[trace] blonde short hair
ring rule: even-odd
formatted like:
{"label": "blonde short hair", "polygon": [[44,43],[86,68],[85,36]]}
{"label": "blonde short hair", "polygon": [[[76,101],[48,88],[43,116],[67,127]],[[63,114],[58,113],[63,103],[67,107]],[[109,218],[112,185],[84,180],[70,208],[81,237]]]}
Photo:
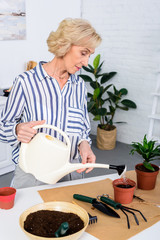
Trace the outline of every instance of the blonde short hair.
{"label": "blonde short hair", "polygon": [[60,23],[58,28],[55,32],[51,32],[47,40],[48,48],[49,51],[55,55],[55,56],[60,57],[64,56],[70,49],[72,45],[82,46],[92,48],[96,48],[101,42],[101,38],[99,35],[87,20],[81,19],[75,18],[77,19],[66,18],[68,19],[65,19]]}

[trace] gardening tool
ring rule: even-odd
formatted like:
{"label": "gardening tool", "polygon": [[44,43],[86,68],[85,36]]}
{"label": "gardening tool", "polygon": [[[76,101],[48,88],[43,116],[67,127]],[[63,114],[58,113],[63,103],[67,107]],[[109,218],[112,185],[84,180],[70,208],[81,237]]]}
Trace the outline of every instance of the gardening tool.
{"label": "gardening tool", "polygon": [[57,238],[65,236],[67,231],[68,231],[69,227],[69,226],[68,222],[63,222],[55,233],[55,237]]}
{"label": "gardening tool", "polygon": [[97,216],[93,216],[89,213],[88,212],[89,218],[89,224],[96,223],[97,221]]}
{"label": "gardening tool", "polygon": [[157,206],[159,206],[159,203],[153,202],[148,201],[143,199],[139,196],[133,195],[133,198],[139,201],[140,202],[150,205]]}
{"label": "gardening tool", "polygon": [[105,214],[107,214],[109,216],[117,218],[120,218],[120,216],[112,209],[106,205],[96,200],[98,199],[94,198],[93,198],[78,194],[74,194],[73,197],[74,198],[81,201],[91,203],[93,207],[97,209]]}
{"label": "gardening tool", "polygon": [[145,202],[145,200],[141,198],[138,196],[137,197],[134,193],[133,198],[136,199],[141,202]]}
{"label": "gardening tool", "polygon": [[80,163],[73,164],[69,162],[71,145],[70,141],[67,135],[61,130],[54,126],[45,124],[43,125],[38,125],[33,127],[34,129],[45,128],[53,129],[63,136],[66,144],[56,138],[51,136],[44,133],[40,133],[36,134],[34,138],[28,143],[21,143],[21,146],[19,156],[19,165],[25,172],[33,174],[37,179],[43,182],[50,184],[54,184],[64,176],[78,169],[94,167],[101,168],[113,169],[117,170],[118,174],[121,175],[126,171],[126,166],[124,165],[117,166],[113,165],[103,164],[88,163],[84,164]]}
{"label": "gardening tool", "polygon": [[[89,220],[89,224],[96,223],[98,219],[97,216],[93,216],[89,213],[88,212]],[[72,203],[79,206],[75,201],[72,201]]]}
{"label": "gardening tool", "polygon": [[116,202],[108,197],[105,197],[109,195],[103,195],[101,196],[96,197],[103,202],[113,207],[118,210],[119,209],[124,213],[127,219],[127,223],[128,229],[130,229],[130,225],[129,218],[126,212],[127,212],[131,213],[134,217],[134,218],[136,222],[138,226],[139,224],[139,222],[134,212],[134,211],[139,212],[143,219],[147,222],[147,220],[142,213],[142,212],[136,209],[124,206],[121,204],[117,202]]}

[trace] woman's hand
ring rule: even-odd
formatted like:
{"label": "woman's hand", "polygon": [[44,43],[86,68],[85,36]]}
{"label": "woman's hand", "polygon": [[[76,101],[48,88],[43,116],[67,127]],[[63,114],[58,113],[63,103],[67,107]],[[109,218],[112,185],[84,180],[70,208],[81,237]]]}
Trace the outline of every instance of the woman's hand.
{"label": "woman's hand", "polygon": [[[91,149],[89,144],[88,142],[84,140],[84,141],[81,142],[79,146],[80,155],[82,159],[82,162],[83,164],[88,163],[95,163],[96,159],[96,157]],[[84,169],[80,169],[76,171],[79,173],[80,173],[86,170],[86,173],[90,172],[93,168],[88,168],[87,171],[85,167]]]}
{"label": "woman's hand", "polygon": [[16,129],[16,133],[18,141],[23,142],[21,143],[26,143],[30,142],[30,141],[34,136],[37,132],[37,130],[32,128],[35,127],[33,126],[44,124],[45,122],[45,120],[41,120],[43,121],[34,121],[22,123],[17,124]]}

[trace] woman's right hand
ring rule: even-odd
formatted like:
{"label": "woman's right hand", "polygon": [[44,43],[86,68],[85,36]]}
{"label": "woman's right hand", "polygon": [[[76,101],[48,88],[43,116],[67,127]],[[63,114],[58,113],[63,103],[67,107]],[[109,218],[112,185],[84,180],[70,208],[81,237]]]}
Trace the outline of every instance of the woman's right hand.
{"label": "woman's right hand", "polygon": [[44,124],[45,122],[45,120],[41,120],[43,121],[34,121],[21,123],[17,124],[16,129],[17,140],[23,143],[29,143],[30,141],[34,136],[37,132],[37,130],[32,128],[35,127],[33,126]]}

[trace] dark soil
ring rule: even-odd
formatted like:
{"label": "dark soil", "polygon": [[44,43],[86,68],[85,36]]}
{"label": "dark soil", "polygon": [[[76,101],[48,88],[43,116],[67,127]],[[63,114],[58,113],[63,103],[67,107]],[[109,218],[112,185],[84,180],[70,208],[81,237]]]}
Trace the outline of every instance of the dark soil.
{"label": "dark soil", "polygon": [[117,187],[122,188],[132,188],[133,186],[129,184],[118,184]]}
{"label": "dark soil", "polygon": [[99,124],[98,126],[99,128],[107,131],[111,131],[115,129],[116,127],[114,125],[110,125],[104,124],[105,125]]}
{"label": "dark soil", "polygon": [[71,213],[66,213],[58,211],[44,210],[39,210],[39,211],[32,213],[29,214],[24,222],[24,229],[28,232],[35,235],[45,237],[51,238],[55,237],[55,233],[63,222],[68,222],[69,224],[69,228],[65,236],[73,234],[79,231],[84,227],[84,223],[78,215]]}
{"label": "dark soil", "polygon": [[[143,163],[142,165],[138,165],[136,168],[137,170],[145,172],[154,172],[144,167]],[[160,170],[159,169],[159,167],[155,165],[152,165],[152,166],[155,170],[156,171]]]}

